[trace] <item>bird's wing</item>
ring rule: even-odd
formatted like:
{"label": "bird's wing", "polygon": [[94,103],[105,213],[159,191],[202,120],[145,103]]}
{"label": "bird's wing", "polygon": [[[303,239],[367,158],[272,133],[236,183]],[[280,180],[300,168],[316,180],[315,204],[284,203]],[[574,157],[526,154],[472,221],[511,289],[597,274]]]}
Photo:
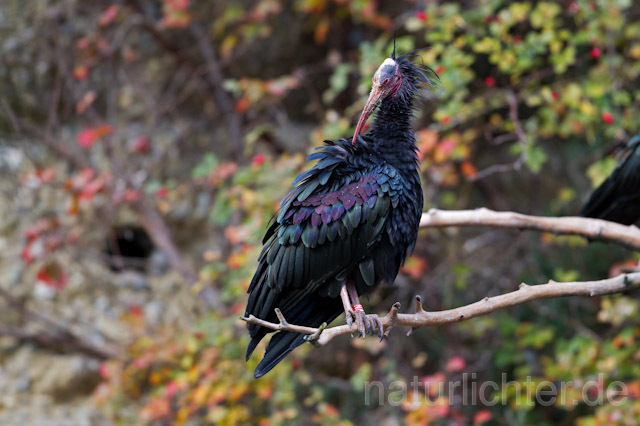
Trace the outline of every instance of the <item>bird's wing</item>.
{"label": "bird's wing", "polygon": [[[390,166],[372,166],[361,171],[349,166],[346,152],[339,145],[325,146],[308,158],[320,160],[313,168],[301,174],[295,181],[296,186],[283,201],[277,218],[267,232],[264,240],[265,246],[259,258],[259,264],[249,288],[250,295],[245,314],[268,320],[275,320],[274,308],[279,308],[285,316],[300,312],[296,306],[311,293],[334,297],[339,295],[341,281],[355,271],[358,279],[372,287],[376,281],[373,262],[368,254],[381,238],[391,207],[397,205],[403,187],[398,172]],[[262,337],[266,331],[255,325],[248,324],[252,337]],[[297,318],[286,318],[293,323]]]}
{"label": "bird's wing", "polygon": [[621,161],[611,174],[593,193],[580,211],[580,216],[599,218],[627,224],[635,222],[640,216],[640,165],[640,134],[630,139],[621,155]]}

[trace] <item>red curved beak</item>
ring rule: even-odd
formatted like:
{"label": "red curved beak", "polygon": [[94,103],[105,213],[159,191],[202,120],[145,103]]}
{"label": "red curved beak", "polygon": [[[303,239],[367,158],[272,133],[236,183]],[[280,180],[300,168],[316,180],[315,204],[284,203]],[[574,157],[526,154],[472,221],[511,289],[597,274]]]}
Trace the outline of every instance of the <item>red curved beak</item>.
{"label": "red curved beak", "polygon": [[381,85],[377,84],[374,84],[364,108],[362,112],[356,127],[352,141],[352,144],[355,143],[357,137],[361,131],[370,115],[374,111],[381,101],[383,96],[384,91],[382,89]]}

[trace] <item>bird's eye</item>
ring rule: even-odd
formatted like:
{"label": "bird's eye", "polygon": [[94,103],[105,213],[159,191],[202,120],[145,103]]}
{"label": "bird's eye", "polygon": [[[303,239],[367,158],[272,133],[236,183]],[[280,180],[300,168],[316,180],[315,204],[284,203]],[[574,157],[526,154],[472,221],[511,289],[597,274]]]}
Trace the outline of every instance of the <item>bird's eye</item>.
{"label": "bird's eye", "polygon": [[389,82],[389,78],[386,78],[383,82],[383,84],[388,84]]}

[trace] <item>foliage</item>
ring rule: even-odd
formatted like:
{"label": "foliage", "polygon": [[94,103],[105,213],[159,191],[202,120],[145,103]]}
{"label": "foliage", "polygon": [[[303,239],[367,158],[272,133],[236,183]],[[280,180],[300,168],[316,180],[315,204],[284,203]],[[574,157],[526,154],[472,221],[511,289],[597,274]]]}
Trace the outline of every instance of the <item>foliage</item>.
{"label": "foliage", "polygon": [[[396,329],[385,343],[347,338],[323,349],[301,348],[263,379],[254,380],[251,373],[258,357],[243,361],[248,337],[237,316],[241,314],[265,228],[290,182],[304,166],[304,155],[324,140],[348,136],[367,96],[373,71],[390,52],[395,29],[397,51],[412,51],[441,77],[437,88],[427,91],[417,113],[416,133],[425,185],[426,207],[457,208],[487,207],[550,215],[574,214],[587,193],[613,169],[615,147],[639,130],[640,8],[630,0],[518,1],[499,0],[406,2],[292,0],[288,1],[200,2],[186,0],[79,2],[57,1],[24,9],[17,0],[6,7],[13,19],[0,63],[1,111],[14,110],[0,121],[1,134],[16,145],[25,141],[30,166],[20,171],[21,199],[26,199],[18,244],[29,281],[64,296],[70,281],[90,281],[92,276],[71,270],[67,258],[84,265],[104,216],[111,224],[132,218],[145,224],[144,206],[159,213],[198,272],[189,292],[193,299],[214,289],[218,308],[189,321],[153,324],[132,305],[120,317],[130,333],[118,341],[125,356],[102,362],[94,400],[106,416],[117,423],[182,424],[394,423],[417,424],[556,424],[561,418],[584,425],[640,423],[639,310],[635,295],[535,303],[445,328],[416,331],[410,339]],[[601,278],[637,261],[626,251],[573,238],[472,231],[422,232],[415,254],[402,269],[396,290],[382,289],[366,308],[383,311],[398,299],[406,307],[415,293],[423,294],[427,309],[447,309],[511,289],[518,283]],[[523,395],[504,385],[494,391],[497,404],[464,404],[460,390],[444,396],[437,386],[461,380],[463,373],[476,374],[477,382],[513,383],[535,392]],[[617,381],[629,390],[623,404],[612,398],[590,407],[580,398],[587,382],[596,382],[594,397]],[[534,401],[541,384],[571,382],[553,405],[543,405]],[[366,383],[381,382],[385,401],[367,401]],[[393,405],[393,385],[408,388],[405,398]],[[234,139],[234,117],[240,125],[240,140]],[[211,55],[197,42],[203,38],[213,50]],[[42,154],[44,146],[55,160]]]}

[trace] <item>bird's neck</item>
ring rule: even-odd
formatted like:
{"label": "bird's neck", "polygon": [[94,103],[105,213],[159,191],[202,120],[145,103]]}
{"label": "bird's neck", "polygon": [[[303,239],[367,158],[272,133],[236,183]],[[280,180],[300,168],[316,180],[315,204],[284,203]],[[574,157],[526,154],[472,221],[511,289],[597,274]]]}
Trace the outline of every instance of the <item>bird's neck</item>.
{"label": "bird's neck", "polygon": [[370,134],[376,146],[376,150],[387,157],[397,159],[395,160],[404,163],[409,167],[415,168],[416,155],[415,152],[415,139],[413,131],[411,127],[411,120],[413,116],[411,104],[398,97],[384,100],[378,109],[375,121]]}

